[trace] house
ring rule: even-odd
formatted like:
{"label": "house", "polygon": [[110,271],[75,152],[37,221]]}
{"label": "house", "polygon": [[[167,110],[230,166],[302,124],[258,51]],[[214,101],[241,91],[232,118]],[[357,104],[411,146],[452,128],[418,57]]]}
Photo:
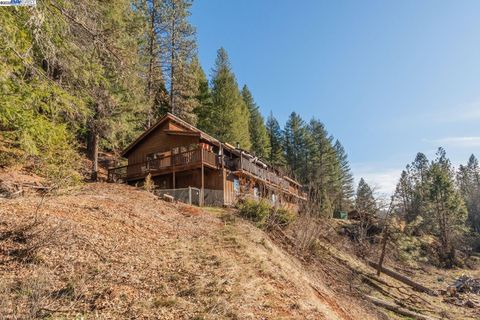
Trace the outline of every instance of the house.
{"label": "house", "polygon": [[275,204],[296,206],[300,202],[307,199],[305,194],[301,192],[301,185],[293,179],[285,175],[280,171],[246,151],[216,139],[172,114],[168,113],[141,135],[123,151],[121,155],[128,160],[128,165],[109,169],[108,178],[110,182],[126,182],[130,184],[141,184],[149,174],[159,195],[168,194],[181,201],[201,205],[233,205],[240,197],[265,198]]}

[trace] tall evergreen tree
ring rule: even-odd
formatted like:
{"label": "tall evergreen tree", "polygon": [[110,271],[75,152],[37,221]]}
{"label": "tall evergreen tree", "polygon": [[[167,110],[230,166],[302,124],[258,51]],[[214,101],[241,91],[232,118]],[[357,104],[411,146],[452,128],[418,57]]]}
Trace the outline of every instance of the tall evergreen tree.
{"label": "tall evergreen tree", "polygon": [[443,149],[439,148],[436,159],[432,164],[428,174],[429,181],[427,198],[429,201],[428,210],[431,216],[434,229],[437,234],[440,241],[440,257],[447,267],[452,267],[455,263],[455,251],[459,233],[460,233],[465,225],[467,213],[463,200],[455,185],[453,169]]}
{"label": "tall evergreen tree", "polygon": [[217,57],[213,71],[212,85],[212,99],[213,107],[210,119],[202,119],[207,131],[221,140],[231,143],[239,143],[243,149],[250,149],[251,145],[250,137],[248,129],[249,115],[249,111],[243,100],[235,77],[231,69],[227,53],[224,48],[220,48],[217,53]]}
{"label": "tall evergreen tree", "polygon": [[267,157],[268,161],[274,166],[279,167],[283,167],[285,164],[285,159],[283,147],[283,133],[281,128],[276,118],[274,117],[271,111],[267,119],[266,126],[267,133],[269,141],[270,148],[269,153]]}
{"label": "tall evergreen tree", "polygon": [[365,181],[363,178],[361,178],[358,185],[356,193],[355,202],[355,208],[359,215],[360,225],[358,237],[359,242],[361,243],[366,240],[367,236],[373,220],[372,219],[377,213],[378,209],[375,197],[371,188]]}
{"label": "tall evergreen tree", "polygon": [[302,182],[305,182],[305,179],[300,180],[305,170],[305,158],[307,154],[306,146],[307,142],[307,133],[304,120],[296,113],[292,112],[284,128],[284,140],[285,152],[287,163],[293,175]]}
{"label": "tall evergreen tree", "polygon": [[146,99],[148,106],[146,124],[146,128],[150,127],[156,119],[170,110],[169,101],[170,101],[163,74],[162,65],[162,55],[164,47],[162,39],[164,29],[162,0],[147,0],[137,2],[138,10],[143,13],[145,21],[145,40],[141,52],[145,65],[145,75],[146,85],[145,89]]}
{"label": "tall evergreen tree", "polygon": [[418,153],[412,163],[408,165],[402,173],[400,180],[397,185],[395,197],[397,207],[403,217],[408,224],[418,219],[424,220],[424,226],[428,227],[429,225],[427,221],[429,216],[426,210],[427,202],[426,198],[428,191],[428,173],[430,169],[430,164],[424,153]]}
{"label": "tall evergreen tree", "polygon": [[363,213],[367,215],[373,215],[376,213],[377,207],[374,195],[373,196],[373,191],[363,178],[361,178],[358,185],[356,193],[355,204],[355,208],[358,212]]}
{"label": "tall evergreen tree", "polygon": [[467,165],[460,165],[457,174],[457,181],[459,188],[468,210],[468,223],[471,228],[478,233],[480,233],[480,167],[477,158],[472,154],[469,159]]}
{"label": "tall evergreen tree", "polygon": [[[18,100],[13,104],[23,109],[24,119],[9,119],[12,125],[21,125],[25,142],[31,140],[28,144],[41,146],[41,151],[35,156],[39,158],[56,150],[66,154],[75,145],[72,141],[60,140],[57,133],[61,132],[84,138],[87,143],[89,155],[93,162],[92,171],[95,179],[98,168],[98,150],[101,146],[116,149],[132,136],[142,120],[137,115],[144,114],[144,101],[141,94],[144,84],[139,74],[141,69],[138,40],[142,35],[139,12],[133,9],[131,1],[125,0],[114,2],[97,2],[93,4],[85,0],[80,0],[67,4],[52,2],[41,2],[26,21],[22,13],[16,16],[19,24],[16,29],[31,49],[28,53],[24,51],[25,47],[19,46],[20,42],[6,43],[6,57],[10,56],[9,51],[26,53],[24,62],[29,62],[6,77],[2,75],[1,80],[14,76],[16,83],[24,83],[24,90],[32,89],[31,94],[14,97],[20,92],[5,94]],[[56,154],[48,159],[48,163],[62,162],[56,166],[63,168],[68,161]],[[25,133],[35,126],[37,132],[26,140]],[[0,14],[8,20],[13,11]],[[25,126],[25,119],[33,119],[31,125]],[[49,128],[44,134],[37,130],[42,127]],[[26,78],[17,75],[18,71],[30,76]],[[10,21],[5,21],[6,28],[11,27]],[[46,141],[55,142],[47,147]],[[8,87],[0,85],[3,91]]]}
{"label": "tall evergreen tree", "polygon": [[342,145],[338,139],[334,144],[334,148],[336,152],[336,155],[339,167],[340,191],[335,202],[335,207],[337,211],[342,211],[347,210],[351,207],[353,197],[355,193],[353,184],[354,182],[354,178],[350,166],[348,159],[347,153]]}
{"label": "tall evergreen tree", "polygon": [[242,89],[242,97],[249,111],[250,116],[249,123],[249,131],[251,143],[251,151],[257,156],[262,158],[266,158],[270,152],[270,148],[268,136],[264,121],[264,119],[259,110],[259,108],[254,101],[253,97],[250,91],[246,85]]}
{"label": "tall evergreen tree", "polygon": [[191,73],[194,75],[197,89],[196,100],[196,106],[194,110],[197,118],[197,127],[202,130],[209,131],[209,124],[213,116],[214,110],[212,100],[211,92],[207,78],[203,70],[197,57],[195,57],[192,62],[191,67]]}
{"label": "tall evergreen tree", "polygon": [[323,216],[333,216],[334,203],[340,193],[340,171],[339,162],[334,148],[332,144],[332,138],[328,133],[323,123],[313,118],[307,127],[305,142],[304,162],[301,166],[302,170],[302,176],[301,180],[307,183],[310,199],[318,203],[320,212]]}
{"label": "tall evergreen tree", "polygon": [[169,88],[169,94],[170,100],[169,107],[171,112],[192,124],[196,125],[196,116],[194,112],[195,105],[194,100],[198,89],[195,85],[194,75],[189,72],[189,65],[196,52],[195,28],[189,23],[188,19],[191,14],[190,9],[192,4],[192,0],[162,0],[162,15],[161,28],[159,32],[165,48],[162,52],[164,66],[166,71],[167,79],[166,83]]}

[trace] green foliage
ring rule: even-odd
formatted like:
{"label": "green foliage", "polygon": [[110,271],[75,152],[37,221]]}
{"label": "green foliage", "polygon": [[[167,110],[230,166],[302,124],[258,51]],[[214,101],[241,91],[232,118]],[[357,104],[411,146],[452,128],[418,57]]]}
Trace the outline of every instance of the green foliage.
{"label": "green foliage", "polygon": [[0,139],[7,150],[15,150],[14,154],[15,158],[2,157],[0,165],[9,165],[13,162],[26,164],[33,161],[35,171],[57,181],[57,183],[67,183],[77,181],[79,176],[75,173],[78,168],[79,160],[75,149],[74,132],[78,129],[88,112],[83,101],[73,92],[50,77],[51,70],[43,68],[38,61],[41,55],[52,54],[43,48],[53,41],[57,41],[58,37],[53,37],[46,43],[41,42],[43,34],[62,33],[64,22],[56,20],[52,14],[44,13],[42,24],[35,24],[37,16],[42,10],[42,6],[31,17],[25,9],[1,8],[0,19],[2,26],[0,37],[0,94],[2,98],[0,102]]}
{"label": "green foliage", "polygon": [[[114,4],[102,2],[92,5],[84,1],[68,2],[59,1],[55,3],[41,2],[34,8],[1,8],[0,21],[2,25],[0,40],[0,93],[2,97],[0,104],[0,134],[3,147],[16,152],[14,162],[32,165],[34,170],[54,180],[78,180],[79,159],[76,142],[83,143],[87,133],[94,131],[101,137],[100,145],[109,149],[121,149],[136,133],[141,121],[141,93],[142,81],[137,67],[140,59],[136,51],[141,31],[141,21],[128,0],[121,0]],[[13,160],[2,157],[2,165],[11,164]],[[83,10],[88,5],[90,10]]]}
{"label": "green foliage", "polygon": [[373,191],[369,185],[365,181],[363,178],[361,178],[357,189],[355,203],[355,209],[361,214],[372,215],[376,214],[377,208],[376,201],[373,194]]}
{"label": "green foliage", "polygon": [[353,175],[351,171],[346,152],[341,143],[337,140],[334,145],[334,147],[339,167],[339,180],[340,188],[335,200],[335,211],[344,211],[349,209],[352,205],[352,200],[355,192],[354,191],[353,183],[354,181]]}
{"label": "green foliage", "polygon": [[287,208],[281,207],[277,208],[274,208],[272,214],[271,212],[269,220],[273,223],[280,226],[287,226],[294,222],[297,216],[296,214]]}
{"label": "green foliage", "polygon": [[239,211],[238,211],[240,216],[247,219],[257,223],[258,226],[263,226],[267,218],[270,214],[272,209],[271,205],[270,205],[264,200],[257,201],[252,199],[245,199],[239,203],[238,207]]}
{"label": "green foliage", "polygon": [[242,97],[249,111],[250,116],[249,123],[249,129],[250,139],[252,144],[251,151],[257,156],[266,159],[270,151],[270,146],[268,136],[263,117],[260,112],[258,107],[254,101],[253,97],[246,84],[242,89]]}
{"label": "green foliage", "polygon": [[200,129],[205,130],[209,129],[210,123],[209,123],[214,116],[214,109],[212,103],[212,99],[211,92],[207,78],[197,58],[193,60],[192,66],[196,81],[197,89],[196,101],[197,101],[196,107],[194,111],[196,115],[197,121],[197,125]]}
{"label": "green foliage", "polygon": [[421,241],[421,238],[414,236],[402,235],[395,242],[395,249],[398,253],[398,258],[403,261],[409,264],[414,265],[419,262],[428,262],[428,254],[425,249],[425,243]]}
{"label": "green foliage", "polygon": [[291,223],[296,219],[296,214],[287,208],[281,207],[275,207],[273,206],[263,199],[257,200],[247,198],[241,201],[238,205],[238,212],[240,216],[251,221],[255,222],[258,227],[262,228],[268,225],[276,225],[282,227],[288,226]]}
{"label": "green foliage", "polygon": [[480,233],[480,169],[477,158],[472,154],[469,159],[467,165],[460,165],[457,174],[457,181],[460,191],[468,210],[468,225],[474,232]]}
{"label": "green foliage", "polygon": [[296,113],[292,112],[284,128],[284,140],[285,152],[287,163],[294,177],[302,182],[306,182],[305,172],[306,174],[306,165],[308,161],[308,148],[307,143],[309,142],[307,136],[307,131],[304,120]]}
{"label": "green foliage", "polygon": [[[424,154],[418,153],[413,163],[408,166],[402,174],[396,190],[395,197],[399,215],[407,222],[406,233],[414,235],[432,234],[437,238],[439,243],[439,260],[445,266],[450,267],[456,263],[455,251],[460,244],[460,240],[465,231],[465,226],[467,215],[467,210],[460,192],[463,188],[459,189],[455,181],[455,174],[450,162],[443,148],[439,148],[436,159],[430,163]],[[463,172],[456,177],[461,179]]]}
{"label": "green foliage", "polygon": [[248,131],[249,111],[241,96],[236,79],[231,69],[227,54],[224,48],[219,48],[213,72],[212,87],[212,97],[213,107],[210,113],[211,118],[199,120],[206,126],[203,129],[221,140],[234,144],[238,142],[243,149],[249,150],[251,146],[250,136]]}
{"label": "green foliage", "polygon": [[283,133],[281,128],[276,118],[274,117],[272,111],[267,119],[266,126],[267,133],[269,141],[270,151],[267,157],[267,159],[271,165],[278,167],[282,167],[286,164],[285,160],[283,144]]}

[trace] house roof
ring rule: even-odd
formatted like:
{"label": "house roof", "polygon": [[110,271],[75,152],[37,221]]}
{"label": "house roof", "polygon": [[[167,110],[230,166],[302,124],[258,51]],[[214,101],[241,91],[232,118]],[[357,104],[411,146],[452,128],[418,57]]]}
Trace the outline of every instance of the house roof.
{"label": "house roof", "polygon": [[214,138],[206,133],[183,120],[176,116],[170,113],[168,113],[161,118],[157,122],[144,132],[126,148],[121,152],[121,157],[126,157],[134,148],[134,147],[146,137],[163,123],[167,120],[171,120],[185,128],[200,135],[200,138],[215,144],[220,145],[221,143],[219,140]]}

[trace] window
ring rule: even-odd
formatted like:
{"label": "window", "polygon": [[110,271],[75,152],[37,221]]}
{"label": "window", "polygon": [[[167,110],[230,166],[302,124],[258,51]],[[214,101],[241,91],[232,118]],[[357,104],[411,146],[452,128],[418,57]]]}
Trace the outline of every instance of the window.
{"label": "window", "polygon": [[239,181],[236,177],[233,182],[233,187],[235,192],[238,193],[240,192],[240,186]]}
{"label": "window", "polygon": [[151,154],[147,154],[146,159],[147,161],[151,161],[155,159],[156,159],[156,154],[154,153],[149,153]]}
{"label": "window", "polygon": [[254,197],[257,198],[259,197],[259,190],[258,186],[254,186],[253,191]]}

